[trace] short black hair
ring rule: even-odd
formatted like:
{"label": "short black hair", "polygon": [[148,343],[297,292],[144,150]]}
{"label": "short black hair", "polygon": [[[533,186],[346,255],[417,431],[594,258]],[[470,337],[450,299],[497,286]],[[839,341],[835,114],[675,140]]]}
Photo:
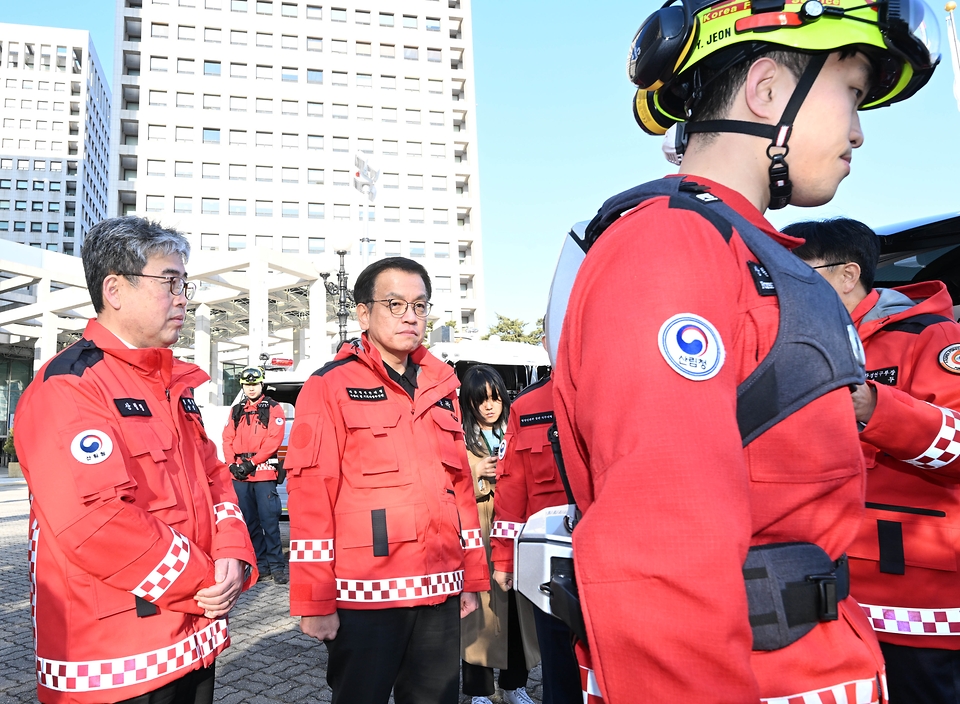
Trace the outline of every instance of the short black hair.
{"label": "short black hair", "polygon": [[359,303],[368,303],[373,301],[376,280],[380,273],[389,270],[397,270],[412,274],[420,275],[425,287],[428,301],[432,296],[432,288],[429,275],[422,265],[410,259],[402,257],[389,257],[373,262],[364,269],[357,278],[354,288],[354,302]]}
{"label": "short black hair", "polygon": [[794,254],[806,261],[822,260],[826,263],[843,262],[855,262],[861,267],[860,281],[867,293],[872,291],[880,254],[880,241],[876,233],[863,223],[849,218],[837,218],[826,220],[797,222],[782,229],[785,234],[806,240],[805,244],[793,250]]}

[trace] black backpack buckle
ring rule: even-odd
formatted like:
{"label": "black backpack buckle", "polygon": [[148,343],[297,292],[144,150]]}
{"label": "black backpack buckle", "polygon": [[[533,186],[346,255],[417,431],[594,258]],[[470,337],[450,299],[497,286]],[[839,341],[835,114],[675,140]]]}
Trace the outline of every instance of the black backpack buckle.
{"label": "black backpack buckle", "polygon": [[837,575],[833,574],[809,575],[806,579],[816,585],[818,593],[818,617],[820,621],[829,621],[838,620],[839,616],[838,607]]}

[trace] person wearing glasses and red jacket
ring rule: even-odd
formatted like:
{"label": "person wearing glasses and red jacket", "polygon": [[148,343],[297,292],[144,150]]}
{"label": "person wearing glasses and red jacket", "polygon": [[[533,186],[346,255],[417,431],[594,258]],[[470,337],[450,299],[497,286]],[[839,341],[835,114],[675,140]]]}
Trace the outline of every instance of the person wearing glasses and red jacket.
{"label": "person wearing glasses and red jacket", "polygon": [[30,523],[30,569],[39,701],[46,703],[169,702],[208,704],[213,700],[215,659],[231,642],[226,615],[257,577],[254,553],[227,469],[206,433],[191,390],[210,379],[199,367],[176,359],[169,348],[177,342],[194,285],[186,281],[185,265],[190,249],[185,236],[145,220],[131,217],[100,221],[88,233],[81,249],[85,276],[97,319],[89,321],[81,339],[45,364],[23,394],[16,413],[16,447],[32,497]]}
{"label": "person wearing glasses and red jacket", "polygon": [[342,346],[335,359],[310,377],[299,395],[285,459],[289,479],[291,615],[300,616],[302,632],[326,643],[329,653],[327,676],[335,704],[386,704],[392,691],[397,704],[454,704],[458,703],[460,618],[478,608],[477,592],[489,590],[489,576],[456,396],[458,382],[453,370],[422,347],[431,290],[429,276],[421,264],[396,256],[372,263],[358,277],[354,291],[362,338]]}

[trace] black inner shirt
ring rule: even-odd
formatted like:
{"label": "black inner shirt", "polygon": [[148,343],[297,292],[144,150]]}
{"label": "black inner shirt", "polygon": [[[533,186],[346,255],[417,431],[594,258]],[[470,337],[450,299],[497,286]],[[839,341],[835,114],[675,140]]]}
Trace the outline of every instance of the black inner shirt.
{"label": "black inner shirt", "polygon": [[384,366],[390,378],[401,386],[401,387],[413,400],[417,387],[417,376],[418,366],[409,361],[403,375],[397,372],[384,361]]}

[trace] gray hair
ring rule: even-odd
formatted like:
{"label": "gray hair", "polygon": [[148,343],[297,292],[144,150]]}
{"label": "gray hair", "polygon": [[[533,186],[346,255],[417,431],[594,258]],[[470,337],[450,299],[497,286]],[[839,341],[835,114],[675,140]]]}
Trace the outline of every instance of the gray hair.
{"label": "gray hair", "polygon": [[[156,255],[165,257],[178,253],[185,264],[190,256],[190,245],[186,237],[179,231],[162,227],[159,223],[137,217],[121,217],[102,220],[91,228],[82,245],[81,253],[87,286],[96,314],[101,313],[104,307],[102,288],[104,279],[111,274],[141,274],[149,258]],[[139,284],[139,276],[126,276],[133,287]]]}

